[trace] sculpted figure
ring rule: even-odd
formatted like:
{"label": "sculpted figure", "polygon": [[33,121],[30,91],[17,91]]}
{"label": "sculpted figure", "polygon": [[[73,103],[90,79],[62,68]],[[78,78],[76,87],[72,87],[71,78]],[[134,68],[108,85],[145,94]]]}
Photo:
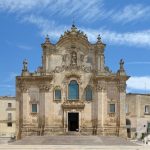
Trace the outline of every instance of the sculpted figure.
{"label": "sculpted figure", "polygon": [[23,61],[23,71],[28,71],[28,63],[26,59]]}
{"label": "sculpted figure", "polygon": [[71,55],[71,65],[77,65],[77,53],[73,51]]}

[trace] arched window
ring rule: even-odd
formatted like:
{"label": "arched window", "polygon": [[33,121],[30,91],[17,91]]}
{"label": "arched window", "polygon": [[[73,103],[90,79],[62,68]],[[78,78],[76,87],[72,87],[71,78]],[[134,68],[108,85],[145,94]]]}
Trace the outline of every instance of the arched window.
{"label": "arched window", "polygon": [[85,92],[85,97],[87,101],[89,101],[93,99],[93,95],[92,88],[91,86],[87,86]]}
{"label": "arched window", "polygon": [[57,100],[61,100],[61,89],[56,88],[54,92],[54,99]]}
{"label": "arched window", "polygon": [[71,80],[73,81],[70,81],[68,88],[68,99],[73,100],[78,100],[79,98],[79,86],[76,80]]}

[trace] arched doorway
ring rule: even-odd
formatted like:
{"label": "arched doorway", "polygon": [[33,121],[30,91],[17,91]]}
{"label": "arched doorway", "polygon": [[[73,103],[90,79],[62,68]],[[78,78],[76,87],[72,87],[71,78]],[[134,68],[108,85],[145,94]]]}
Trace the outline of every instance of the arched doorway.
{"label": "arched doorway", "polygon": [[126,119],[126,123],[127,133],[127,137],[130,138],[131,138],[131,121],[128,119]]}

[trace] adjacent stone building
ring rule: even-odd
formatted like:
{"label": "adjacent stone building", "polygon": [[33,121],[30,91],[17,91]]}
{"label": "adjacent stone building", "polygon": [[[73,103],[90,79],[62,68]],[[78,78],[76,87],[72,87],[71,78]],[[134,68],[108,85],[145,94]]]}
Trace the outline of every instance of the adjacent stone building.
{"label": "adjacent stone building", "polygon": [[128,137],[134,138],[135,137],[140,138],[142,135],[143,134],[147,133],[150,134],[150,94],[138,94],[128,93],[126,97],[126,117],[127,131]]}
{"label": "adjacent stone building", "polygon": [[14,137],[16,133],[16,102],[15,97],[11,97],[5,96],[7,97],[0,97],[0,138],[4,137],[7,138]]}
{"label": "adjacent stone building", "polygon": [[81,134],[116,135],[127,137],[126,126],[125,101],[126,99],[126,81],[129,77],[125,73],[123,60],[120,60],[120,66],[117,72],[113,73],[105,64],[105,60],[104,53],[106,45],[102,42],[99,35],[95,44],[90,43],[87,36],[81,31],[76,28],[73,24],[70,31],[66,31],[60,38],[56,44],[52,44],[48,37],[42,45],[43,52],[42,59],[42,66],[38,68],[36,72],[30,73],[28,69],[28,65],[26,59],[24,62],[23,68],[21,76],[16,76],[16,102],[17,116],[16,120],[17,138],[29,135],[37,135],[66,134],[71,131],[79,131]]}

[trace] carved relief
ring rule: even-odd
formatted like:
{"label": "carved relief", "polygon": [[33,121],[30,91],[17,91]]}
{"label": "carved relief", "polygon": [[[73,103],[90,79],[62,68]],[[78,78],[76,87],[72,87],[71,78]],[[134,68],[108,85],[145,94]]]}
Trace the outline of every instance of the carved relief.
{"label": "carved relief", "polygon": [[73,100],[75,101],[67,100],[65,100],[65,101],[62,105],[63,108],[66,109],[64,108],[71,109],[83,109],[85,106],[84,102],[82,101]]}

